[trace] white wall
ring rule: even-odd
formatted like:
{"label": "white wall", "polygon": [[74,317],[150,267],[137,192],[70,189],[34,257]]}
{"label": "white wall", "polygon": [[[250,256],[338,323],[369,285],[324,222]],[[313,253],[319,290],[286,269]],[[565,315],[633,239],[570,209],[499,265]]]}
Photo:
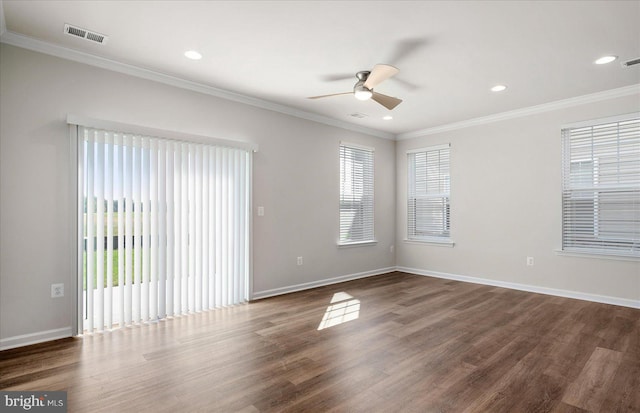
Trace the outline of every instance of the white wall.
{"label": "white wall", "polygon": [[[640,303],[640,262],[561,256],[553,251],[561,247],[561,159],[560,128],[564,124],[640,111],[639,96],[629,96],[545,113],[401,141],[396,145],[397,187],[397,266],[416,270],[420,273],[439,273],[444,276],[462,276],[483,278],[495,283],[533,286],[533,290],[553,289],[560,293],[578,292],[570,295],[634,305]],[[456,244],[453,248],[406,243],[406,150],[451,142],[451,235]],[[526,256],[534,256],[534,267],[526,267]]]}
{"label": "white wall", "polygon": [[[59,335],[71,330],[73,305],[70,292],[73,284],[71,252],[74,247],[69,232],[72,214],[69,196],[70,152],[66,115],[72,114],[175,131],[258,143],[261,150],[254,156],[253,207],[265,206],[265,217],[254,216],[254,292],[264,295],[307,283],[322,283],[332,278],[376,271],[395,266],[395,256],[388,251],[395,238],[393,219],[381,219],[395,216],[395,142],[300,119],[270,111],[97,68],[2,44],[0,53],[0,347]],[[379,242],[376,246],[338,249],[338,144],[343,140],[375,147],[376,236]],[[50,284],[64,282],[68,293],[61,299],[50,299]],[[296,256],[304,256],[304,266],[296,266]]]}

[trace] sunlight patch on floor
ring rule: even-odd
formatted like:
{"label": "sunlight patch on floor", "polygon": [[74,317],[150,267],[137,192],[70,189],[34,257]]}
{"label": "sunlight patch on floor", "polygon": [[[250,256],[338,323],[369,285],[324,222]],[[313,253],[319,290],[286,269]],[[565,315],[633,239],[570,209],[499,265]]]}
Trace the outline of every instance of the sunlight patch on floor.
{"label": "sunlight patch on floor", "polygon": [[339,292],[334,294],[331,300],[331,305],[328,306],[323,318],[318,327],[317,330],[321,330],[357,319],[359,318],[360,301],[347,293],[343,292]]}

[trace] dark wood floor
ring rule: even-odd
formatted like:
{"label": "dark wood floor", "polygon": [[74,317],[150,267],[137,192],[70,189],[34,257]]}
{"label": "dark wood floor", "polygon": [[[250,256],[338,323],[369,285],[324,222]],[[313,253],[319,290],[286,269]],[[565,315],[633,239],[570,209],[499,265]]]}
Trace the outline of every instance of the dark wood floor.
{"label": "dark wood floor", "polygon": [[[640,310],[400,273],[393,273],[262,300],[247,305],[168,320],[160,323],[0,352],[0,390],[68,390],[69,412],[445,412],[640,412]],[[318,330],[324,317],[324,326],[335,325]]]}

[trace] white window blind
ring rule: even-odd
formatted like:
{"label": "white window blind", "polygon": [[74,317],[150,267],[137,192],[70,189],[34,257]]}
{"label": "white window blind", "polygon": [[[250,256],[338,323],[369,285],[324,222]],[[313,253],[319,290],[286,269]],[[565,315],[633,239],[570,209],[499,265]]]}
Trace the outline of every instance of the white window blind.
{"label": "white window blind", "polygon": [[349,244],[369,242],[374,242],[374,150],[345,143],[340,143],[340,227],[339,244]]}
{"label": "white window blind", "polygon": [[449,239],[450,233],[450,152],[449,144],[407,152],[408,164],[407,236],[409,240],[444,241]]}
{"label": "white window blind", "polygon": [[82,266],[84,332],[108,329],[244,302],[248,297],[250,184],[251,154],[248,150],[177,141],[108,131],[78,126],[78,147],[81,171],[79,175],[80,213],[84,236],[80,241]]}
{"label": "white window blind", "polygon": [[622,120],[595,122],[589,125],[563,129],[563,153],[562,228],[563,250],[571,251],[617,255],[640,256],[640,116],[636,115]]}

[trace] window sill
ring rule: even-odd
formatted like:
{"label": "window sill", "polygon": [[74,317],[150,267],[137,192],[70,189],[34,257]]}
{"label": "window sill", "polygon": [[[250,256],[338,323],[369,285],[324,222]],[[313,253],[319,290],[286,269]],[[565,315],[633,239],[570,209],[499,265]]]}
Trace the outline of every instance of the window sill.
{"label": "window sill", "polygon": [[364,241],[356,242],[342,243],[338,243],[337,246],[339,248],[350,248],[357,247],[370,246],[377,245],[377,240],[372,240],[374,241]]}
{"label": "window sill", "polygon": [[640,261],[640,256],[627,255],[623,255],[612,253],[605,253],[594,251],[588,251],[566,250],[556,249],[554,251],[556,255],[562,256],[579,257],[583,258],[602,259],[614,260],[625,261]]}
{"label": "window sill", "polygon": [[445,247],[454,247],[455,243],[453,240],[449,239],[405,239],[404,242],[410,244],[420,244],[425,245],[423,244]]}

